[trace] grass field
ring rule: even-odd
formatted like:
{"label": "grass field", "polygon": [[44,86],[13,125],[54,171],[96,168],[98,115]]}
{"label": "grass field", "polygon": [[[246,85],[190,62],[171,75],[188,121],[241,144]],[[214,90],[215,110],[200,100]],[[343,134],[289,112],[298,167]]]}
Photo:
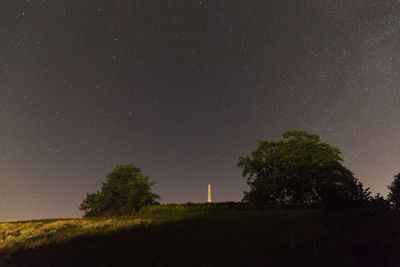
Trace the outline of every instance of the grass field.
{"label": "grass field", "polygon": [[130,217],[83,219],[39,220],[33,221],[0,223],[0,234],[3,238],[0,244],[1,258],[0,266],[236,266],[361,266],[359,255],[355,254],[353,249],[338,243],[335,237],[329,234],[320,221],[320,212],[315,210],[247,210],[238,205],[229,206],[223,205],[165,205],[142,210],[138,216]]}

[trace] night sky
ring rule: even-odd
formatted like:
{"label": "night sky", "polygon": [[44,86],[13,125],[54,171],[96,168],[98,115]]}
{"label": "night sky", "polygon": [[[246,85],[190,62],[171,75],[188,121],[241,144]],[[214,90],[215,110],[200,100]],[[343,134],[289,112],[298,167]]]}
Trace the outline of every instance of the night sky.
{"label": "night sky", "polygon": [[106,175],[118,164],[133,163],[158,182],[153,190],[162,196],[162,203],[206,202],[208,183],[212,185],[213,201],[239,201],[247,187],[236,164],[239,156],[246,156],[257,147],[257,140],[277,140],[284,130],[301,129],[320,135],[322,140],[339,147],[343,153],[344,163],[374,193],[388,194],[386,187],[400,170],[400,2],[396,0],[337,0],[315,1],[296,0],[244,1],[97,1],[3,0],[0,6],[0,220],[54,217],[75,217],[83,215],[77,208],[87,193],[98,191]]}

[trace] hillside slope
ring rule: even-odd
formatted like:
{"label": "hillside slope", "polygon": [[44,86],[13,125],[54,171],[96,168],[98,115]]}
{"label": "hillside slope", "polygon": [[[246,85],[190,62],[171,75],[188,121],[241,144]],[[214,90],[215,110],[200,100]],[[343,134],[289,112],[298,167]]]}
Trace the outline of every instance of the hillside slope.
{"label": "hillside slope", "polygon": [[[96,234],[73,238],[61,243],[54,242],[31,250],[15,251],[7,259],[3,259],[2,265],[9,266],[187,266],[348,266],[361,265],[353,249],[337,244],[335,237],[330,235],[320,223],[318,210],[259,210],[231,211],[215,211],[190,214],[179,218],[170,216],[162,222],[145,224],[101,234],[101,231]],[[133,218],[124,218],[119,220],[129,221]],[[159,215],[158,220],[163,216]]]}

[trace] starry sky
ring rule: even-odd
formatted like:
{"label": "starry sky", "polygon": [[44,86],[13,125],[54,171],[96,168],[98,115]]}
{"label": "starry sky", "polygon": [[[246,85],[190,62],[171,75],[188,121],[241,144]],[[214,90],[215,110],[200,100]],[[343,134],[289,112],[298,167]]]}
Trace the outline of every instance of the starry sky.
{"label": "starry sky", "polygon": [[24,0],[3,0],[0,6],[0,220],[58,217],[77,217],[83,214],[77,209],[87,193],[98,191],[106,175],[118,164],[132,163],[142,168],[144,173],[157,181],[154,191],[162,196],[162,203],[206,202],[208,183],[212,185],[213,201],[239,201],[247,187],[236,164],[239,156],[246,156],[257,147],[257,140],[277,140],[284,130],[301,129],[320,135],[323,141],[339,147],[343,153],[344,163],[374,193],[388,194],[386,187],[400,170],[400,2],[396,0],[308,0],[188,1]]}

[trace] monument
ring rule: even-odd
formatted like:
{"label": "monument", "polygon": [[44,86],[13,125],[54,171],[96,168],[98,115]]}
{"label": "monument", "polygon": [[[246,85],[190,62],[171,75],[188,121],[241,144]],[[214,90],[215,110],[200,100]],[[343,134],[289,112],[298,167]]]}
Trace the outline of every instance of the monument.
{"label": "monument", "polygon": [[209,203],[213,202],[211,200],[211,186],[209,183],[208,188],[208,197],[207,202]]}

